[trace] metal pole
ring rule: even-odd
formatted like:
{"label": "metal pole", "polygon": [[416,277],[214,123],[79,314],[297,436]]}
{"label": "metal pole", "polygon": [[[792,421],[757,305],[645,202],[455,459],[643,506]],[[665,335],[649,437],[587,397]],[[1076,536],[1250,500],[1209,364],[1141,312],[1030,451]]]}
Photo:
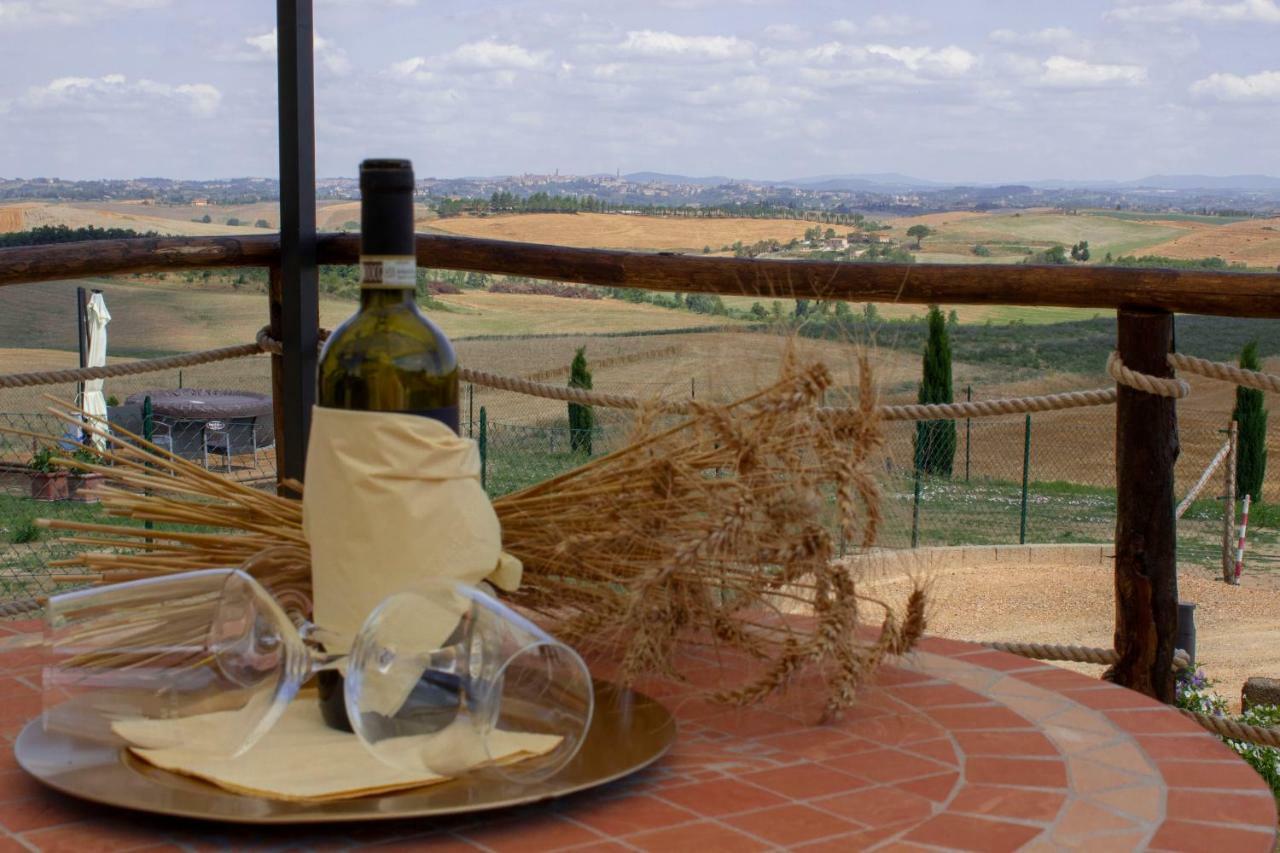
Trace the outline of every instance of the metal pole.
{"label": "metal pole", "polygon": [[[86,305],[88,298],[86,288],[77,286],[76,295],[77,334],[79,358],[78,364],[81,369],[87,367],[88,334]],[[76,401],[82,401],[84,392],[84,381],[76,383]]]}
{"label": "metal pole", "polygon": [[1238,424],[1234,419],[1230,425],[1228,434],[1230,446],[1225,474],[1222,557],[1222,570],[1224,582],[1236,584],[1234,568],[1235,514],[1236,508],[1235,481],[1236,483]]}
{"label": "metal pole", "polygon": [[486,407],[481,406],[479,416],[479,434],[478,441],[481,466],[481,481],[482,489],[487,488],[487,469],[488,431]]}
{"label": "metal pole", "polygon": [[473,436],[475,414],[474,405],[474,383],[468,383],[468,438]]}
{"label": "metal pole", "polygon": [[[968,483],[970,479],[970,454],[971,432],[971,418],[966,417],[965,446],[965,482]],[[972,389],[971,385],[966,385],[966,401],[971,403],[972,397]]]}
{"label": "metal pole", "polygon": [[1196,604],[1189,602],[1178,602],[1177,635],[1175,641],[1175,649],[1181,649],[1186,652],[1193,666],[1196,661],[1196,628],[1194,615]]}
{"label": "metal pole", "polygon": [[1024,451],[1021,496],[1020,523],[1020,544],[1025,544],[1026,540],[1028,497],[1029,463],[1029,459],[1031,428],[1031,415],[1027,414],[1025,418],[1024,445]]}
{"label": "metal pole", "polygon": [[311,411],[316,395],[316,370],[318,350],[318,275],[316,261],[313,29],[312,0],[277,0],[277,26],[281,272],[282,399],[277,399],[274,404],[283,408],[283,476],[303,481]]}
{"label": "metal pole", "polygon": [[911,535],[911,547],[914,548],[918,547],[921,491],[921,475],[920,466],[916,464],[914,472],[913,501],[912,526]]}
{"label": "metal pole", "polygon": [[[142,426],[143,438],[149,443],[153,442],[154,430],[154,417],[152,401],[150,395],[144,397],[142,409]],[[147,519],[144,523],[145,529],[153,529],[153,522]],[[171,453],[174,449],[171,442],[169,449]]]}

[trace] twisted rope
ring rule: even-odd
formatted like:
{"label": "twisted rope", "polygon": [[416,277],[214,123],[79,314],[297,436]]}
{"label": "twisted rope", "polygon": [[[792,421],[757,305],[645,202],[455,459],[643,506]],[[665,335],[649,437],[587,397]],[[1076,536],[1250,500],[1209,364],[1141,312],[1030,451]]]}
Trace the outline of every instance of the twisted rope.
{"label": "twisted rope", "polygon": [[[1085,390],[1055,393],[1046,395],[944,404],[916,404],[884,405],[877,408],[884,420],[934,420],[985,417],[1057,410],[1080,407],[1109,405],[1116,401],[1116,390],[1111,388]],[[856,411],[851,409],[824,409],[829,412]]]}
{"label": "twisted rope", "polygon": [[31,613],[37,612],[43,608],[43,604],[39,599],[31,598],[26,599],[20,599],[13,601],[0,603],[0,618],[7,618],[24,615]]}
{"label": "twisted rope", "polygon": [[[989,648],[1033,659],[1057,661],[1064,661],[1105,665],[1113,664],[1120,658],[1114,649],[1068,645],[1019,642],[992,642],[983,643]],[[1178,649],[1174,651],[1173,669],[1178,670],[1190,667],[1190,661],[1185,651]]]}
{"label": "twisted rope", "polygon": [[1184,715],[1212,733],[1235,740],[1246,741],[1269,747],[1280,748],[1280,729],[1250,725],[1226,718],[1203,714],[1185,709],[1177,709]]}
{"label": "twisted rope", "polygon": [[251,343],[213,349],[192,353],[120,363],[104,366],[0,375],[0,388],[16,388],[43,385],[68,383],[133,375],[184,367],[256,355],[264,351],[259,343]]}
{"label": "twisted rope", "polygon": [[1210,478],[1229,453],[1230,447],[1230,441],[1226,441],[1206,468],[1197,482],[1178,505],[1175,511],[1175,520],[1181,518],[1208,482]]}
{"label": "twisted rope", "polygon": [[1157,377],[1135,371],[1125,366],[1117,352],[1113,351],[1108,358],[1106,369],[1109,375],[1118,383],[1155,395],[1179,399],[1184,398],[1190,394],[1190,386],[1185,380]]}
{"label": "twisted rope", "polygon": [[1168,356],[1169,365],[1179,371],[1193,373],[1209,378],[1272,392],[1280,393],[1280,376],[1241,368],[1227,363],[1210,361],[1205,359],[1175,353]]}

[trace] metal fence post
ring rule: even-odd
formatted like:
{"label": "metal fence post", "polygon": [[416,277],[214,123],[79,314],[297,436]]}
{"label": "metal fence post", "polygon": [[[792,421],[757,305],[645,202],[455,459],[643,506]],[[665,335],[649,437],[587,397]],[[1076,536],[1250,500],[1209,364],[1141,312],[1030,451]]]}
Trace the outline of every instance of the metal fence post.
{"label": "metal fence post", "polygon": [[1028,500],[1029,459],[1031,426],[1031,415],[1027,414],[1025,420],[1023,470],[1022,478],[1020,524],[1020,544],[1025,544],[1026,540]]}
{"label": "metal fence post", "polygon": [[1232,419],[1228,432],[1230,447],[1224,474],[1224,502],[1222,560],[1222,570],[1224,582],[1235,584],[1234,567],[1234,553],[1236,498],[1235,490],[1238,444],[1238,422]]}
{"label": "metal fence post", "polygon": [[[970,450],[971,428],[971,418],[966,417],[965,444],[965,482],[968,483],[970,479]],[[972,389],[971,385],[966,385],[966,401],[971,403],[972,397]]]}
{"label": "metal fence post", "polygon": [[479,435],[478,439],[481,467],[481,482],[482,488],[486,488],[487,482],[487,464],[488,436],[487,413],[485,407],[481,405],[479,415]]}
{"label": "metal fence post", "polygon": [[475,417],[474,402],[474,384],[469,382],[468,387],[468,437],[473,437],[473,426]]}
{"label": "metal fence post", "polygon": [[[142,409],[142,426],[143,438],[149,443],[153,441],[154,429],[154,415],[151,397],[148,395],[144,397]],[[147,519],[144,524],[145,529],[153,529],[153,522]],[[174,449],[171,443],[170,448],[171,453]]]}
{"label": "metal fence post", "polygon": [[918,545],[919,533],[920,500],[921,498],[921,475],[920,466],[916,465],[914,471],[913,502],[912,520],[911,541],[911,547],[915,549]]}

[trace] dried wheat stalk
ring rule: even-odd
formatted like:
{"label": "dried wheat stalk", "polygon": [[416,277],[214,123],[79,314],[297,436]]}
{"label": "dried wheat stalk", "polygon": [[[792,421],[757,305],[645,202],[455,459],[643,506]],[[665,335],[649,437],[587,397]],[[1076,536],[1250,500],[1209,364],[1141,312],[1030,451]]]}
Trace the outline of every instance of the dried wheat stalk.
{"label": "dried wheat stalk", "polygon": [[[651,674],[679,678],[674,663],[679,648],[710,643],[749,657],[755,664],[742,684],[722,684],[717,698],[737,704],[755,703],[784,689],[803,672],[821,672],[828,717],[853,703],[861,686],[886,656],[908,651],[924,631],[924,591],[916,587],[901,609],[858,593],[854,578],[833,563],[837,548],[823,514],[834,516],[846,540],[870,546],[880,520],[880,496],[870,461],[882,442],[871,372],[865,355],[859,359],[860,408],[837,418],[821,413],[820,400],[831,376],[823,364],[802,365],[789,355],[778,382],[730,405],[697,404],[680,424],[661,430],[659,408],[642,412],[629,445],[543,483],[495,500],[506,548],[526,564],[522,588],[510,598],[571,644],[617,661],[628,680]],[[66,562],[96,571],[103,582],[207,566],[237,565],[271,544],[292,544],[292,555],[256,571],[274,595],[300,598],[308,592],[308,563],[299,502],[238,485],[128,434],[111,437],[106,467],[68,461],[68,465],[105,474],[118,485],[102,492],[106,512],[136,520],[217,528],[237,533],[192,533],[56,521],[44,525],[84,533],[71,541],[102,548]],[[70,421],[79,413],[64,405],[59,413]]]}

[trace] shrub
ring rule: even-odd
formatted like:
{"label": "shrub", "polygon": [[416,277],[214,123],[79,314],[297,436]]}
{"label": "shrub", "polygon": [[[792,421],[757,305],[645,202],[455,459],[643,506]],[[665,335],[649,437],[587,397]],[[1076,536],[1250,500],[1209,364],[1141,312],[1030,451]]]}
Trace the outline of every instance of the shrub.
{"label": "shrub", "polygon": [[241,221],[236,217],[229,217],[226,221],[227,226],[237,226],[241,225]]}
{"label": "shrub", "polygon": [[972,246],[972,252],[975,256],[984,257],[988,257],[992,254],[990,250],[987,246],[980,244]]}
{"label": "shrub", "polygon": [[[594,414],[592,406],[569,402],[568,407],[568,414],[570,433],[570,446],[575,451],[580,451],[590,455],[592,451],[592,433],[594,425]],[[592,377],[585,358],[585,346],[577,349],[571,367],[569,387],[590,390],[592,386]]]}
{"label": "shrub", "polygon": [[8,537],[11,544],[23,544],[37,541],[40,537],[41,533],[41,529],[35,524],[34,520],[28,518],[17,521],[11,529]]}
{"label": "shrub", "polygon": [[[1183,669],[1176,674],[1175,706],[1181,709],[1212,716],[1227,717],[1227,700],[1212,690],[1216,682],[1208,678],[1202,669]],[[1270,787],[1276,799],[1280,802],[1280,749],[1263,746],[1250,742],[1222,738],[1226,744],[1257,771]],[[1253,706],[1235,719],[1239,722],[1256,726],[1275,728],[1280,726],[1280,705]]]}
{"label": "shrub", "polygon": [[[918,393],[918,403],[953,403],[951,357],[948,330],[941,309],[931,305],[928,317],[929,334],[924,351],[922,377]],[[957,440],[955,422],[950,420],[917,421],[913,450],[915,470],[947,478],[951,476]]]}
{"label": "shrub", "polygon": [[50,473],[56,470],[55,460],[59,457],[52,448],[45,447],[38,450],[34,453],[29,463],[29,467],[36,472],[45,473]]}
{"label": "shrub", "polygon": [[[1267,415],[1261,390],[1237,385],[1235,409],[1232,416],[1238,425],[1238,459],[1236,473],[1236,488],[1238,496],[1251,495],[1254,502],[1260,502],[1267,458],[1266,440],[1267,428]],[[1239,367],[1256,371],[1261,369],[1257,340],[1247,343],[1240,354]]]}
{"label": "shrub", "polygon": [[259,228],[270,228],[269,222],[265,219],[257,219],[254,224],[254,227]]}

